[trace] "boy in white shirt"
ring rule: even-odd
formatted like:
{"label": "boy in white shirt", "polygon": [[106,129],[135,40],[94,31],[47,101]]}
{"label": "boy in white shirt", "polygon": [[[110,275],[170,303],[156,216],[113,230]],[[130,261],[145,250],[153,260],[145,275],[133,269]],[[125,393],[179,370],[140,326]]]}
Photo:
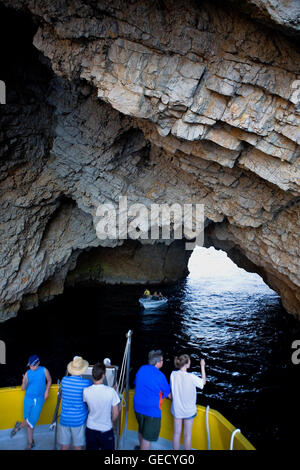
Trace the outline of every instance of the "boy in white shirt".
{"label": "boy in white shirt", "polygon": [[117,393],[113,388],[103,384],[103,381],[105,376],[106,366],[102,363],[97,363],[93,368],[92,373],[94,381],[93,385],[83,390],[83,400],[87,403],[89,411],[86,427],[86,450],[110,450],[114,450],[114,442],[113,423],[117,418],[119,414],[119,407],[120,399]]}

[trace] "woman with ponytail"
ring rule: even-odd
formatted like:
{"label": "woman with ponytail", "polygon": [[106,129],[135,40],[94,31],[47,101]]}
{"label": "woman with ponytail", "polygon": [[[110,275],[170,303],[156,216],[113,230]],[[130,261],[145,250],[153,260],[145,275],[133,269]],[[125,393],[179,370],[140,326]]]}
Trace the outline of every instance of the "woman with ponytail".
{"label": "woman with ponytail", "polygon": [[180,450],[180,439],[182,428],[182,421],[184,424],[184,450],[191,450],[191,440],[193,420],[197,413],[196,402],[196,388],[202,389],[206,383],[205,362],[202,358],[200,362],[202,378],[200,378],[195,374],[187,372],[191,364],[190,357],[184,354],[175,358],[174,362],[175,366],[178,370],[171,373],[170,382],[172,393],[172,400],[171,411],[174,418],[174,423],[173,446],[174,450]]}

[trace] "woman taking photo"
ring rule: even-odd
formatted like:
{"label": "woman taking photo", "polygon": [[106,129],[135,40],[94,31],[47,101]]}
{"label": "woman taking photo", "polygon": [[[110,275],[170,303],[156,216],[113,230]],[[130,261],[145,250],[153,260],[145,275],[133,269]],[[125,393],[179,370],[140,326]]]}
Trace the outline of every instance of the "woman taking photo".
{"label": "woman taking photo", "polygon": [[205,362],[202,358],[200,362],[202,379],[195,374],[187,372],[191,364],[190,357],[185,354],[175,358],[174,362],[175,366],[178,370],[171,373],[170,382],[172,393],[172,400],[171,410],[174,420],[173,449],[178,451],[180,448],[180,439],[182,428],[182,421],[184,424],[184,450],[191,450],[191,440],[193,421],[197,413],[196,402],[196,388],[202,389],[206,383]]}

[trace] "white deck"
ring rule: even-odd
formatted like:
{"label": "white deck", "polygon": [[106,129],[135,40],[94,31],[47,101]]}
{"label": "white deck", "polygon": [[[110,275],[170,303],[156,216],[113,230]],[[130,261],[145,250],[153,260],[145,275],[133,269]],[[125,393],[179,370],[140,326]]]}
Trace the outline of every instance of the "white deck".
{"label": "white deck", "polygon": [[[24,450],[27,444],[27,434],[25,429],[20,430],[12,439],[10,436],[11,429],[0,431],[0,450]],[[34,440],[36,445],[33,450],[54,450],[54,445],[55,433],[49,429],[49,425],[40,425],[35,428],[34,433]],[[126,439],[125,443],[122,435],[120,442],[120,450],[132,450],[139,444],[138,439],[137,432],[133,431],[127,431],[126,435]],[[171,442],[161,438],[150,446],[152,450],[171,450],[173,446]],[[58,445],[57,449],[59,449]]]}
{"label": "white deck", "polygon": [[[27,433],[25,428],[21,430],[12,438],[10,436],[11,429],[5,430],[0,430],[0,450],[24,450],[27,444]],[[50,431],[49,425],[40,425],[35,428],[34,433],[34,439],[36,446],[33,450],[54,450],[54,441],[55,435],[54,431]]]}
{"label": "white deck", "polygon": [[[136,431],[127,431],[126,436],[126,438],[125,443],[123,436],[121,437],[120,442],[120,450],[132,450],[136,447],[135,446],[139,445],[138,436]],[[151,449],[154,450],[172,450],[172,442],[162,438],[159,438],[158,441],[152,443],[151,445]]]}

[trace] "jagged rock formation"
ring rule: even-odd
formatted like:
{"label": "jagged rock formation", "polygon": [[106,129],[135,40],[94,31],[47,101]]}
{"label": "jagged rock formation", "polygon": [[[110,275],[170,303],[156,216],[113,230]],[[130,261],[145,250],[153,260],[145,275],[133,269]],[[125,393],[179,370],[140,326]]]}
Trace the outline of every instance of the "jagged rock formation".
{"label": "jagged rock formation", "polygon": [[[62,291],[67,275],[69,282],[89,278],[112,282],[124,281],[122,266],[131,266],[128,281],[171,280],[184,275],[188,256],[181,245],[167,247],[147,241],[129,247],[120,240],[100,241],[96,235],[96,209],[101,202],[118,202],[119,195],[127,195],[129,203],[204,203],[206,219],[206,244],[222,248],[241,266],[259,273],[271,287],[280,293],[284,306],[289,312],[300,315],[300,258],[299,253],[300,159],[299,155],[300,55],[296,40],[266,27],[235,10],[231,3],[181,1],[131,2],[105,1],[101,3],[74,1],[68,7],[60,2],[5,0],[4,4],[17,10],[17,15],[8,9],[2,9],[11,22],[28,23],[28,46],[24,47],[26,73],[10,74],[20,78],[13,81],[7,72],[8,104],[1,108],[2,161],[0,183],[1,224],[0,285],[3,320],[15,314],[20,307],[28,308]],[[294,9],[274,9],[275,2],[252,1],[241,3],[260,20],[271,22],[274,29],[278,22],[289,35],[297,34],[299,23]],[[164,260],[156,274],[154,269],[147,278],[141,264],[140,279],[135,268],[140,252],[149,258]],[[117,259],[118,253],[123,262],[107,264],[108,259]]]}
{"label": "jagged rock formation", "polygon": [[295,36],[300,34],[300,3],[296,0],[230,0],[233,4],[233,5],[253,18],[271,27],[280,29],[290,36]]}

